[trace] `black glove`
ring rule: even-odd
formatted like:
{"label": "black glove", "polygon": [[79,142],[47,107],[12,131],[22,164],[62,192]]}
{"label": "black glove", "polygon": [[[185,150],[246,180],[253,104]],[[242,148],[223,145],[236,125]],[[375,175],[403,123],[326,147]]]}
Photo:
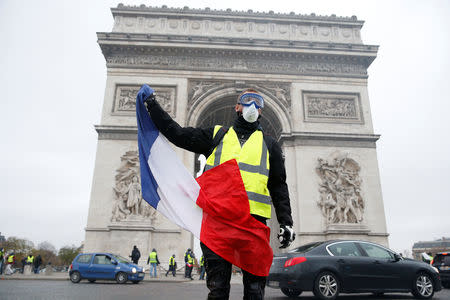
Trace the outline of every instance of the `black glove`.
{"label": "black glove", "polygon": [[278,238],[281,244],[281,247],[279,248],[287,248],[295,239],[295,233],[291,226],[284,225],[280,225],[280,230],[278,236]]}
{"label": "black glove", "polygon": [[154,101],[155,99],[155,92],[153,88],[146,84],[144,84],[140,89],[137,94],[137,98],[141,99],[145,99],[144,101],[147,105],[148,106],[150,102]]}
{"label": "black glove", "polygon": [[155,101],[155,93],[153,93],[145,99],[144,102],[147,106],[147,108],[150,104],[151,103],[154,101]]}

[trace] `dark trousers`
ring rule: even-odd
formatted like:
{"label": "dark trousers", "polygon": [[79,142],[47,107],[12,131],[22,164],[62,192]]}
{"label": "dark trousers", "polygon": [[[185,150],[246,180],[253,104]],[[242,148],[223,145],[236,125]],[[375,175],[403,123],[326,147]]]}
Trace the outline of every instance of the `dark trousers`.
{"label": "dark trousers", "polygon": [[[230,284],[232,269],[232,264],[222,258],[216,254],[201,242],[201,246],[205,260],[206,273],[207,275],[206,280],[207,286],[210,291],[207,299],[211,300],[222,299],[226,300],[229,299]],[[244,295],[243,300],[257,300],[264,299],[264,292],[266,281],[266,277],[256,276],[242,269],[243,275]]]}
{"label": "dark trousers", "polygon": [[172,274],[175,278],[176,274],[176,269],[174,265],[170,265],[168,271],[167,271],[165,276],[166,276],[170,273],[168,272],[172,272]]}
{"label": "dark trousers", "polygon": [[192,264],[189,268],[187,265],[187,276],[185,277],[190,278],[192,279],[192,274],[193,266]]}

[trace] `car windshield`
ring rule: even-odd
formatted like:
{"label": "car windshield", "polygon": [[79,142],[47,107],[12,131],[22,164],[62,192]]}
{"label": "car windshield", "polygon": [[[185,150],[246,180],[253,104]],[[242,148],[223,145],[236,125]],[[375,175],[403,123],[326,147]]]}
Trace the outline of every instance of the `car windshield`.
{"label": "car windshield", "polygon": [[121,256],[117,255],[111,255],[120,263],[130,263],[132,262],[127,259]]}
{"label": "car windshield", "polygon": [[293,253],[302,253],[307,252],[316,247],[324,243],[325,242],[314,242],[312,243],[306,244],[294,249],[288,252]]}

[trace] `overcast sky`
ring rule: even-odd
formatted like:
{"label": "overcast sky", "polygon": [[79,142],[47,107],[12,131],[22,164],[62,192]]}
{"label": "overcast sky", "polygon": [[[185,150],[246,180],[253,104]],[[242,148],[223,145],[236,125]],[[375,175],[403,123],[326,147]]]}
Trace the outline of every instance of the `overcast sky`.
{"label": "overcast sky", "polygon": [[36,244],[47,240],[58,248],[68,244],[79,245],[84,239],[98,136],[93,127],[100,122],[106,78],[105,60],[97,43],[96,32],[112,31],[113,20],[110,9],[120,3],[158,6],[202,8],[265,11],[323,15],[356,16],[365,23],[361,31],[364,44],[380,45],[378,56],[369,68],[369,94],[375,133],[381,134],[377,150],[390,246],[399,252],[411,248],[415,241],[434,239],[450,235],[449,194],[445,187],[450,185],[450,157],[449,126],[450,98],[450,1],[335,1],[282,1],[194,1],[15,1],[0,0],[0,99],[1,107],[0,128],[1,132],[0,231],[2,235],[28,238]]}

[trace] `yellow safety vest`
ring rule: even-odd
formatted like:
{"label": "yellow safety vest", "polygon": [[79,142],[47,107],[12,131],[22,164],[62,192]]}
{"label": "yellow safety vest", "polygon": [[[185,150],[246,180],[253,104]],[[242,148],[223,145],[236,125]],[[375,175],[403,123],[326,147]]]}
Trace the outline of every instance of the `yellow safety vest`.
{"label": "yellow safety vest", "polygon": [[194,262],[194,260],[190,254],[186,255],[188,256],[188,260],[187,263],[189,264],[193,264]]}
{"label": "yellow safety vest", "polygon": [[150,258],[150,263],[157,263],[156,256],[157,258],[157,253],[155,252],[151,252],[149,256]]}
{"label": "yellow safety vest", "polygon": [[204,266],[204,256],[202,256],[200,260],[200,266]]}
{"label": "yellow safety vest", "polygon": [[27,263],[33,263],[34,259],[34,256],[28,256],[27,259]]}
{"label": "yellow safety vest", "polygon": [[[267,186],[269,171],[270,167],[269,162],[269,156],[268,149],[263,137],[263,133],[257,129],[241,147],[236,133],[231,126],[228,131],[210,156],[207,158],[205,170],[208,170],[225,162],[232,159],[236,159],[238,163],[241,175],[249,201],[250,209],[250,214],[258,215],[267,218],[271,218],[271,198]],[[214,137],[221,127],[222,126],[215,126],[214,131]]]}
{"label": "yellow safety vest", "polygon": [[8,255],[8,263],[13,263],[14,261],[14,255],[10,255],[9,257]]}
{"label": "yellow safety vest", "polygon": [[175,265],[175,261],[174,257],[170,257],[169,264],[171,266]]}

